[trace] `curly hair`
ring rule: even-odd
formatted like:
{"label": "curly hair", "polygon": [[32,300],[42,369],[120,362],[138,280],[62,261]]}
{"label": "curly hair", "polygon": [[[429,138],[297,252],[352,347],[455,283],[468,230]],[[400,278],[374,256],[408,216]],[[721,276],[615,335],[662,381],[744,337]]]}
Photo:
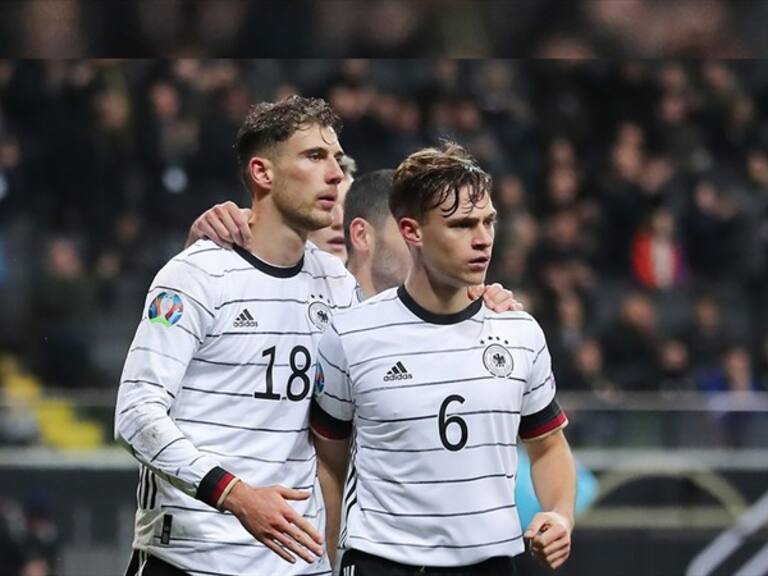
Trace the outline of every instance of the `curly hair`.
{"label": "curly hair", "polygon": [[474,207],[490,193],[492,182],[491,176],[480,168],[472,156],[461,146],[452,142],[444,142],[440,148],[426,148],[409,155],[397,168],[394,174],[392,192],[389,199],[389,207],[396,219],[407,216],[420,220],[431,210],[443,204],[449,197],[453,197],[452,204],[442,209],[445,216],[450,216],[458,210],[460,202],[460,190],[465,187],[469,187],[469,200]]}
{"label": "curly hair", "polygon": [[248,162],[253,155],[267,152],[278,144],[290,138],[296,131],[305,126],[314,124],[332,128],[338,133],[341,129],[341,120],[325,100],[317,98],[307,98],[296,95],[277,102],[263,102],[252,106],[238,131],[235,147],[243,183],[248,189]]}

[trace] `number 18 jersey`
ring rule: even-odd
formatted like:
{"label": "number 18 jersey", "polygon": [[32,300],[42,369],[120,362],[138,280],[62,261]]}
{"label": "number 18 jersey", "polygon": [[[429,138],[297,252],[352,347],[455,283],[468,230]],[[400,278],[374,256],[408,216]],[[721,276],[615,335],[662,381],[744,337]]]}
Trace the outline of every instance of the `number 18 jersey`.
{"label": "number 18 jersey", "polygon": [[123,370],[116,411],[116,433],[141,463],[134,546],[193,575],[274,576],[331,574],[326,557],[311,566],[299,560],[292,566],[256,540],[240,524],[235,515],[215,509],[233,475],[258,488],[277,484],[312,493],[309,499],[289,503],[322,533],[324,529],[324,508],[316,474],[316,458],[309,434],[309,410],[317,345],[333,314],[357,301],[356,282],[338,259],[308,244],[301,262],[290,268],[275,267],[242,250],[222,250],[208,241],[199,241],[174,258],[158,273],[147,295],[144,312]]}
{"label": "number 18 jersey", "polygon": [[356,549],[400,563],[421,566],[460,566],[480,562],[493,556],[514,556],[525,549],[514,497],[517,468],[517,439],[535,439],[565,426],[568,421],[555,400],[555,383],[544,335],[537,322],[526,312],[493,313],[477,301],[458,314],[436,315],[420,307],[401,286],[383,293],[335,317],[319,344],[311,422],[314,432],[329,438],[343,438],[355,430],[351,461],[344,496],[342,547]]}

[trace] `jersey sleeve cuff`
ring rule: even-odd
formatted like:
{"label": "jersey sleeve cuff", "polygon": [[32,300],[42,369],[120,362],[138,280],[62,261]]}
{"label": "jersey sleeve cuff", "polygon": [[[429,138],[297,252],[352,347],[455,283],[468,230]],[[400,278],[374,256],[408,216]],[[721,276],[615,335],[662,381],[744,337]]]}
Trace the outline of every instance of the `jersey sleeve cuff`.
{"label": "jersey sleeve cuff", "polygon": [[554,398],[550,404],[540,411],[530,415],[522,416],[519,429],[519,434],[520,438],[526,441],[538,439],[548,435],[555,431],[563,428],[569,423],[566,415]]}
{"label": "jersey sleeve cuff", "polygon": [[228,493],[238,480],[234,475],[218,466],[209,471],[201,481],[196,494],[196,498],[215,508],[219,508],[220,502]]}
{"label": "jersey sleeve cuff", "polygon": [[310,415],[310,424],[313,431],[324,438],[336,440],[341,440],[350,437],[352,432],[352,421],[346,421],[335,418],[329,414],[313,399],[311,404]]}

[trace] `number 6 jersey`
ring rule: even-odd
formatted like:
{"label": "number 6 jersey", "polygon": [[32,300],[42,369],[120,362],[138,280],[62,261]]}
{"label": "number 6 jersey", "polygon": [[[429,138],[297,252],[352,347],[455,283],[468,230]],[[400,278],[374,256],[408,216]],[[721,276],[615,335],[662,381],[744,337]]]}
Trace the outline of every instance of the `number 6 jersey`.
{"label": "number 6 jersey", "polygon": [[514,498],[517,467],[516,447],[518,439],[536,439],[565,426],[568,421],[555,400],[555,384],[544,335],[538,323],[526,312],[493,313],[477,300],[461,313],[436,315],[420,307],[403,287],[387,291],[335,317],[319,344],[311,424],[316,433],[329,438],[345,438],[354,430],[352,456],[343,500],[341,546],[360,550],[400,563],[419,566],[460,566],[480,562],[493,556],[514,556],[525,549]]}
{"label": "number 6 jersey", "polygon": [[310,566],[300,559],[291,566],[251,536],[233,515],[215,508],[234,475],[256,488],[278,484],[312,493],[310,500],[289,502],[323,534],[324,510],[316,473],[316,458],[309,436],[308,418],[317,345],[334,312],[357,301],[354,279],[338,260],[308,243],[302,260],[291,269],[271,266],[243,250],[226,251],[207,241],[199,241],[164,265],[150,287],[139,328],[129,350],[121,379],[116,410],[115,434],[141,463],[134,546],[192,574],[254,576],[330,574],[327,557]]}

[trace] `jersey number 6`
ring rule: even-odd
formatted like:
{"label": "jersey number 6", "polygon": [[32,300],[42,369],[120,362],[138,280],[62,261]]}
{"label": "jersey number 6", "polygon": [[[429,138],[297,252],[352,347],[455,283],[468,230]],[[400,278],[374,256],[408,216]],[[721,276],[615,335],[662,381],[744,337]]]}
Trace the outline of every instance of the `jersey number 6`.
{"label": "jersey number 6", "polygon": [[[458,402],[464,404],[465,398],[459,395],[454,394],[445,398],[440,407],[438,423],[441,442],[445,448],[451,451],[459,451],[466,445],[468,438],[468,428],[466,422],[460,417],[455,415],[446,418],[446,412],[449,404],[453,402]],[[447,431],[449,426],[453,424],[458,425],[461,432],[460,437],[457,442],[453,443],[448,439]]]}

